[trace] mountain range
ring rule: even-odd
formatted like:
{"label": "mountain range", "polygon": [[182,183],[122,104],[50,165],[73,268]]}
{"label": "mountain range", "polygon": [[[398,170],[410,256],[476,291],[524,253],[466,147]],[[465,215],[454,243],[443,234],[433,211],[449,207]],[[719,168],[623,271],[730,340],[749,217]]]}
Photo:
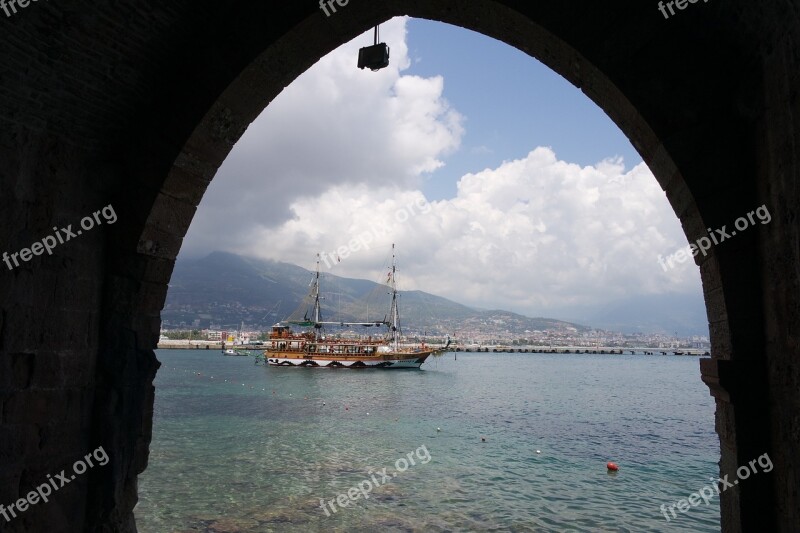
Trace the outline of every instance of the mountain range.
{"label": "mountain range", "polygon": [[[180,259],[176,262],[162,316],[164,326],[169,328],[184,327],[207,328],[213,326],[225,329],[236,327],[241,323],[253,329],[263,329],[294,314],[299,318],[311,312],[307,300],[314,273],[296,265],[241,256],[224,252],[214,252],[200,259]],[[588,326],[549,318],[532,318],[508,311],[476,309],[423,291],[401,291],[399,301],[402,323],[405,331],[433,334],[455,334],[467,330],[474,333],[522,335],[532,331],[589,331]],[[320,285],[322,298],[321,307],[324,320],[339,321],[383,320],[388,314],[390,303],[387,285],[365,280],[346,278],[322,272]]]}
{"label": "mountain range", "polygon": [[[179,258],[175,266],[162,316],[165,327],[208,327],[213,325],[225,329],[244,323],[254,329],[263,329],[295,313],[309,292],[313,272],[293,264],[252,258],[224,252],[214,252],[202,258]],[[655,333],[684,336],[709,335],[703,294],[640,295],[622,300],[614,300],[593,306],[565,308],[555,312],[559,318],[531,318],[511,311],[477,309],[422,291],[402,291],[400,300],[401,316],[405,328],[431,333],[442,332],[451,334],[466,330],[482,333],[506,333],[523,336],[526,331],[563,330],[571,327],[580,332],[595,328],[626,333]],[[323,319],[340,321],[382,320],[388,312],[389,302],[386,285],[365,280],[340,277],[324,272],[321,277]]]}
{"label": "mountain range", "polygon": [[564,320],[581,322],[603,330],[627,333],[658,333],[668,335],[677,334],[682,337],[709,335],[705,303],[702,293],[694,294],[676,293],[678,294],[642,295],[607,302],[602,305],[591,308],[559,310],[558,316]]}

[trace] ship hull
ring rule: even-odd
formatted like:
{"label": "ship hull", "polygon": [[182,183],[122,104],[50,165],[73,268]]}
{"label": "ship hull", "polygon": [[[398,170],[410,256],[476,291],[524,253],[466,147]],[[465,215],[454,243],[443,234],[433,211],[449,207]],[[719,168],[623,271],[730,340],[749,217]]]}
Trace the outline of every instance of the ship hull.
{"label": "ship hull", "polygon": [[355,368],[408,369],[418,369],[433,351],[422,351],[417,353],[407,354],[387,354],[369,357],[347,356],[335,359],[322,356],[297,357],[297,354],[285,353],[275,353],[265,352],[264,356],[267,363],[272,366],[285,366],[319,368]]}

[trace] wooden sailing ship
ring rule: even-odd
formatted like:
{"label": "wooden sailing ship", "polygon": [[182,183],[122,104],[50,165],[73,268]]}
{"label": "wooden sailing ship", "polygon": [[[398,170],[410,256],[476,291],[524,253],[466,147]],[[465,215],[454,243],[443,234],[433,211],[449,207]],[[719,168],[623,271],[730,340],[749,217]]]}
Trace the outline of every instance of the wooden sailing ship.
{"label": "wooden sailing ship", "polygon": [[[310,297],[314,303],[311,317],[306,313],[302,320],[288,321],[274,325],[269,334],[268,345],[263,357],[269,365],[278,366],[344,368],[419,368],[429,356],[446,350],[450,343],[449,338],[445,347],[434,349],[423,344],[410,346],[400,344],[400,321],[398,305],[398,293],[395,280],[396,272],[395,256],[393,252],[391,269],[387,279],[392,295],[390,313],[384,320],[364,322],[327,322],[323,320],[320,303],[319,257],[314,279],[312,280]],[[325,334],[325,326],[388,327],[388,334],[376,338],[342,339]],[[291,326],[299,326],[307,330],[295,332]]]}

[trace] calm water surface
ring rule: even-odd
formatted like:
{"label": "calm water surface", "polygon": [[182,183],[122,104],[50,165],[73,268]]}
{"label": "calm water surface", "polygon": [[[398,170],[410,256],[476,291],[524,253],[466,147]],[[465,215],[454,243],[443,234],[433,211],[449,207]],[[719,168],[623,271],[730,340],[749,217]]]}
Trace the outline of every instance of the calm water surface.
{"label": "calm water surface", "polygon": [[[714,403],[700,377],[697,358],[666,356],[511,354],[448,354],[411,371],[303,369],[254,366],[252,357],[224,357],[216,350],[158,350],[163,365],[157,376],[153,437],[149,466],[139,481],[140,501],[135,511],[140,532],[397,531],[592,531],[720,531],[718,501],[702,504],[668,523],[659,509],[700,490],[718,472],[719,444],[714,429]],[[319,499],[331,500],[371,477],[383,484],[345,509],[323,511]],[[606,472],[608,460],[621,466],[617,475]],[[402,471],[411,452],[415,463]],[[375,473],[385,468],[390,481]]]}

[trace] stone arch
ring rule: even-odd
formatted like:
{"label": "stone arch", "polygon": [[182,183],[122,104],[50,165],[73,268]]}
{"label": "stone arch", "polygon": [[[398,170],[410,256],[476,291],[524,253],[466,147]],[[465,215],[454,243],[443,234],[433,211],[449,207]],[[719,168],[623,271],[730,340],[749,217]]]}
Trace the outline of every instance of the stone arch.
{"label": "stone arch", "polygon": [[[455,24],[500,39],[549,65],[600,106],[631,140],[665,190],[690,242],[764,203],[772,206],[774,222],[769,233],[754,231],[712,251],[700,264],[712,338],[712,359],[702,362],[703,377],[717,400],[717,427],[722,449],[721,473],[735,475],[736,467],[768,451],[776,466],[774,475],[758,477],[721,495],[723,530],[736,531],[758,525],[788,530],[799,521],[800,374],[796,358],[798,263],[797,199],[800,61],[792,44],[799,41],[800,16],[787,2],[765,2],[757,11],[748,2],[697,4],[665,21],[654,5],[591,4],[532,5],[506,0],[351,1],[327,18],[315,5],[176,1],[168,6],[99,6],[91,13],[73,4],[47,7],[73,29],[54,36],[44,11],[34,12],[1,37],[21,56],[51,58],[32,67],[33,75],[0,81],[9,95],[0,115],[10,127],[0,138],[5,159],[3,181],[18,203],[2,202],[4,228],[25,220],[24,235],[45,231],[52,220],[84,216],[83,205],[111,202],[118,206],[119,225],[86,238],[81,249],[57,252],[63,264],[19,271],[0,286],[10,297],[3,310],[2,427],[15,433],[0,444],[12,460],[0,472],[0,482],[12,497],[24,493],[62,458],[80,457],[89,445],[104,444],[112,457],[111,468],[91,473],[91,483],[76,486],[65,503],[10,527],[51,529],[65,517],[91,531],[132,531],[137,475],[145,468],[150,438],[159,319],[175,257],[207,184],[248,125],[284,87],[328,51],[392,16],[407,15]],[[47,298],[22,297],[23,289],[54,288],[60,308],[52,317],[61,328],[80,329],[75,312],[90,325],[80,340],[68,331],[45,336]],[[72,405],[78,412],[63,433],[66,443],[55,458],[39,437],[38,453],[23,450],[65,413],[57,405]],[[86,270],[72,299],[65,287],[77,263]],[[9,232],[2,240],[12,249],[25,239]],[[58,346],[84,354],[78,362],[67,360]],[[0,66],[15,66],[18,56],[0,55]],[[12,340],[8,331],[28,331],[23,341]],[[65,371],[61,381],[48,374],[55,366]],[[116,30],[112,46],[98,46]],[[67,193],[61,198],[53,191],[64,183]],[[89,247],[103,252],[86,260]],[[66,71],[80,72],[71,79],[63,78]],[[34,191],[52,191],[39,199]]]}

